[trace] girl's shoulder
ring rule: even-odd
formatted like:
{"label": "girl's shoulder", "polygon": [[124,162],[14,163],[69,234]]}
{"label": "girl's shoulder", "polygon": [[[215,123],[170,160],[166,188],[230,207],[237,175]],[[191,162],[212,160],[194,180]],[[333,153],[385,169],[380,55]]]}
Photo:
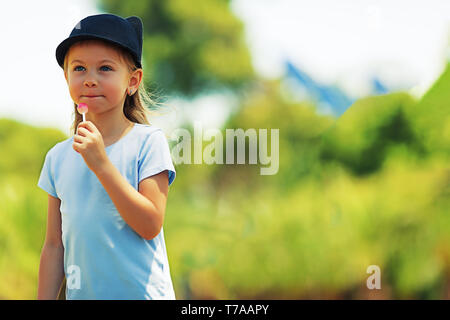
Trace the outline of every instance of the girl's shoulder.
{"label": "girl's shoulder", "polygon": [[63,153],[69,148],[72,146],[74,137],[73,136],[61,141],[56,143],[48,152],[48,154],[56,154]]}
{"label": "girl's shoulder", "polygon": [[136,131],[138,135],[144,136],[144,138],[147,138],[156,132],[162,133],[164,134],[163,129],[155,125],[149,124],[145,124],[135,123],[135,131]]}
{"label": "girl's shoulder", "polygon": [[140,153],[150,152],[150,150],[160,149],[163,148],[167,148],[169,139],[168,137],[161,127],[153,125],[145,124],[136,124],[135,128],[136,140],[135,140],[139,145]]}
{"label": "girl's shoulder", "polygon": [[146,131],[150,131],[159,130],[157,129],[161,130],[161,128],[155,125],[151,124],[149,124],[135,123],[135,126],[141,130]]}

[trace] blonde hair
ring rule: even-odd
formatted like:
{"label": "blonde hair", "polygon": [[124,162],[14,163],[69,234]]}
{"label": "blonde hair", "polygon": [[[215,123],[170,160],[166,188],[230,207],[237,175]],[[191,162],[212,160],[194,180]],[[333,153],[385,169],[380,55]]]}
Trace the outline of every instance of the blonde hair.
{"label": "blonde hair", "polygon": [[[130,96],[127,93],[123,107],[123,112],[127,119],[133,122],[143,124],[150,124],[148,117],[154,114],[152,110],[156,110],[159,104],[153,99],[154,95],[146,90],[143,79],[136,92]],[[126,49],[114,44],[99,40],[90,40],[81,40],[76,44],[92,41],[100,41],[107,45],[116,49],[122,62],[125,62],[126,65],[130,74],[138,69],[130,53]],[[82,115],[77,112],[77,104],[74,102],[74,120],[70,129],[73,134],[75,134],[79,123],[82,122]],[[67,73],[67,65],[68,51],[64,60],[64,73]]]}

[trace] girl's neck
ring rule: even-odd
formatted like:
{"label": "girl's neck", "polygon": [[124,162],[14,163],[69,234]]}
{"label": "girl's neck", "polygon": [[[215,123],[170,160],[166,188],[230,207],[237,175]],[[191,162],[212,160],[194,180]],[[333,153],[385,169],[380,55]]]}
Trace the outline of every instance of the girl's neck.
{"label": "girl's neck", "polygon": [[134,124],[134,123],[129,120],[122,114],[123,116],[116,119],[112,118],[104,118],[96,117],[91,119],[87,118],[90,121],[94,123],[94,124],[100,132],[102,136],[104,143],[105,147],[114,143],[131,130]]}

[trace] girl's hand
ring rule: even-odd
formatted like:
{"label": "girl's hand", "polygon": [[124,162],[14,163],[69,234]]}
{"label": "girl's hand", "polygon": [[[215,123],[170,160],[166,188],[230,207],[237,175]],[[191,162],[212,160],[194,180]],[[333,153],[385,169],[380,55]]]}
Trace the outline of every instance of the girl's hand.
{"label": "girl's hand", "polygon": [[103,167],[107,162],[109,160],[106,153],[104,144],[102,136],[99,131],[91,121],[86,121],[80,123],[77,128],[77,133],[74,137],[73,149],[77,152],[81,154],[88,167],[95,173],[95,172]]}

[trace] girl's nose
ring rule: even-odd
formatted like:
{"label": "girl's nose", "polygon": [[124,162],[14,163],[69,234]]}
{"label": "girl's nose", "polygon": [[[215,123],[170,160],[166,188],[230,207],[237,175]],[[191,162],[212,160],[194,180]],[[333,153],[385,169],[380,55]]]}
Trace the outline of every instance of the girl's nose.
{"label": "girl's nose", "polygon": [[89,87],[95,86],[97,85],[97,81],[92,79],[89,79],[84,81],[84,85],[88,86]]}

